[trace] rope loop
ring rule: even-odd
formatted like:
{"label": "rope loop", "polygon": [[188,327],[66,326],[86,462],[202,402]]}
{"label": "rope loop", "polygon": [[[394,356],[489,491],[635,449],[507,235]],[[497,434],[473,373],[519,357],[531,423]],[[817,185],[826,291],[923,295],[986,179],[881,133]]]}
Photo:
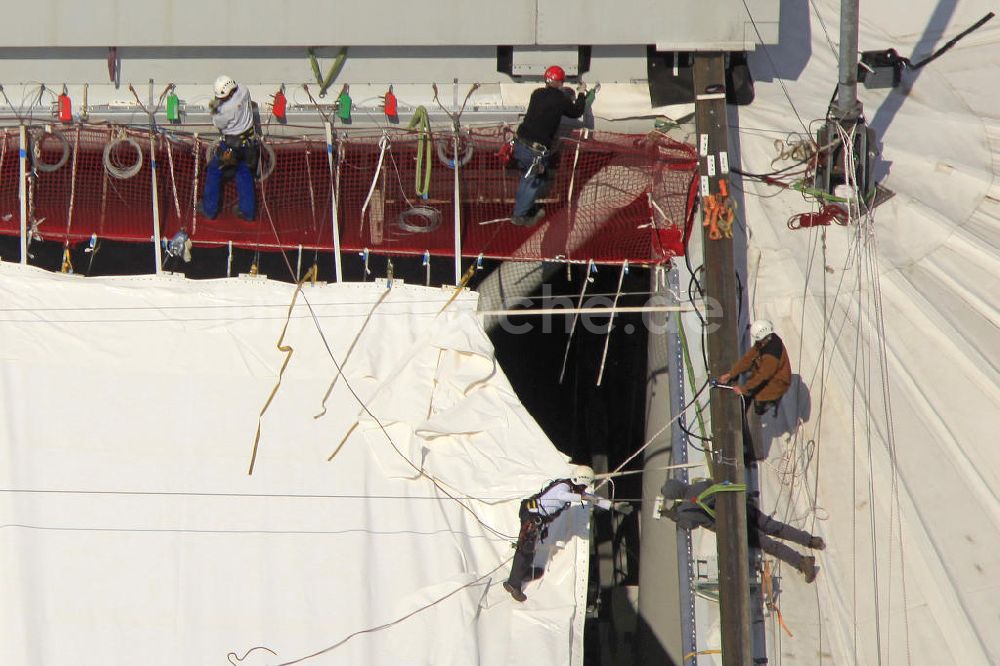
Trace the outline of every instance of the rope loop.
{"label": "rope loop", "polygon": [[[122,180],[131,178],[139,173],[143,165],[144,159],[142,149],[138,142],[132,138],[120,133],[118,137],[106,144],[103,153],[103,163],[106,170],[111,176]],[[117,148],[122,145],[127,146],[135,152],[135,161],[130,165],[122,165],[116,162]]]}
{"label": "rope loop", "polygon": [[[32,164],[38,171],[45,172],[52,172],[56,171],[65,165],[69,158],[70,152],[69,143],[63,134],[58,132],[42,132],[40,137],[32,142]],[[61,148],[62,152],[58,160],[54,162],[45,162],[42,158],[43,150],[46,143],[51,140],[57,141]]]}

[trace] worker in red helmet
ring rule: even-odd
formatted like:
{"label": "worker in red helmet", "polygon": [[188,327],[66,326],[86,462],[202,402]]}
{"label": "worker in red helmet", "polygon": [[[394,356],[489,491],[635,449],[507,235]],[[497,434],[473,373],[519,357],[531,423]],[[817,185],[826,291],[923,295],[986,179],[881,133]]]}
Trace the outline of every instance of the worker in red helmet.
{"label": "worker in red helmet", "polygon": [[577,88],[575,99],[564,92],[565,72],[560,66],[551,66],[545,72],[545,86],[537,89],[532,94],[525,115],[516,133],[512,159],[522,174],[515,196],[515,204],[511,219],[513,224],[520,226],[531,226],[544,217],[544,209],[534,203],[546,180],[545,174],[562,117],[580,118],[586,109],[586,85],[581,82]]}

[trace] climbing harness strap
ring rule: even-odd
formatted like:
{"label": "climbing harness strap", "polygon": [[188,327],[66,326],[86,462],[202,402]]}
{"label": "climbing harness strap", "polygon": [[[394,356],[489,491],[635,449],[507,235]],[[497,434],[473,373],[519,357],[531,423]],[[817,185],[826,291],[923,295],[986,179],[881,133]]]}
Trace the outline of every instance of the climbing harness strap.
{"label": "climbing harness strap", "polygon": [[314,51],[311,47],[307,51],[313,73],[317,83],[320,87],[319,98],[325,97],[327,91],[340,71],[346,58],[347,51],[347,47],[342,47],[331,65],[325,78],[321,74],[319,64]]}

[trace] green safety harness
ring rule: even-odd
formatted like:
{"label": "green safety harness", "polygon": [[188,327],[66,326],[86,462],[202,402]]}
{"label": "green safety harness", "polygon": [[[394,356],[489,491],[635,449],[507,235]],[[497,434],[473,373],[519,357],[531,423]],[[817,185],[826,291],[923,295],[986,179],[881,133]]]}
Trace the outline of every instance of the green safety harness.
{"label": "green safety harness", "polygon": [[695,503],[702,509],[714,520],[716,516],[715,511],[707,505],[705,501],[710,497],[721,492],[742,492],[746,490],[746,483],[733,483],[725,480],[724,482],[711,485],[695,497],[689,500]]}

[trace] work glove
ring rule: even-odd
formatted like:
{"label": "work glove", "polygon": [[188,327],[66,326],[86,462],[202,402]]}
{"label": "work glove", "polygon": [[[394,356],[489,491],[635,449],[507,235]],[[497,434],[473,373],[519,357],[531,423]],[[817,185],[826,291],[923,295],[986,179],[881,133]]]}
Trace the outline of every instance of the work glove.
{"label": "work glove", "polygon": [[218,112],[218,108],[222,100],[214,97],[209,100],[208,106],[211,114],[214,114]]}
{"label": "work glove", "polygon": [[612,508],[617,512],[623,515],[627,515],[631,514],[634,508],[631,503],[627,502],[615,502]]}
{"label": "work glove", "polygon": [[596,506],[601,509],[610,510],[612,506],[612,502],[608,499],[601,499],[596,502]]}
{"label": "work glove", "polygon": [[577,86],[575,91],[579,94],[586,94],[587,90],[587,86],[586,83],[581,81]]}

